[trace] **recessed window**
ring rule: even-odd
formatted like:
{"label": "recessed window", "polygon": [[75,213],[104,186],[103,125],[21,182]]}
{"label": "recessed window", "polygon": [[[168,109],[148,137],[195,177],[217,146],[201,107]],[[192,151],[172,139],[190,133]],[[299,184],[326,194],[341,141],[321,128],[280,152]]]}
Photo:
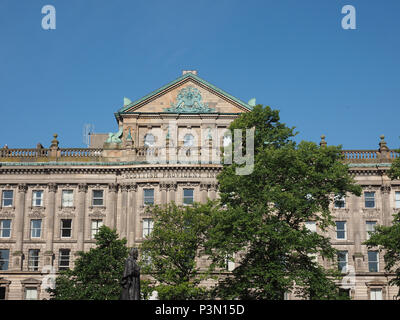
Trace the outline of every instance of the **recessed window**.
{"label": "recessed window", "polygon": [[152,134],[149,133],[145,135],[144,140],[144,146],[147,147],[153,147],[155,144],[155,136]]}
{"label": "recessed window", "polygon": [[13,205],[13,190],[4,190],[2,193],[2,207],[12,207]]}
{"label": "recessed window", "polygon": [[184,137],[184,145],[185,147],[189,147],[193,146],[194,142],[194,136],[191,134],[186,134]]}
{"label": "recessed window", "polygon": [[37,191],[33,191],[32,202],[32,206],[35,207],[42,207],[43,205],[43,191],[41,190],[35,190]]}
{"label": "recessed window", "polygon": [[38,271],[39,269],[39,254],[40,250],[38,249],[30,249],[28,252],[28,267],[29,271]]}
{"label": "recessed window", "polygon": [[154,203],[154,189],[143,189],[144,193],[144,205],[153,205]]}
{"label": "recessed window", "polygon": [[62,207],[65,208],[69,207],[73,207],[73,190],[63,190],[62,193]]}
{"label": "recessed window", "polygon": [[41,237],[42,223],[42,219],[32,219],[31,222],[31,238],[39,238]]}
{"label": "recessed window", "polygon": [[346,222],[344,221],[336,221],[336,239],[343,240],[345,240],[347,235],[346,234]]}
{"label": "recessed window", "polygon": [[341,272],[347,272],[348,254],[348,252],[346,251],[338,251],[337,257],[338,263],[338,267]]}
{"label": "recessed window", "polygon": [[102,190],[93,190],[93,200],[92,202],[93,206],[103,206],[104,204],[104,191]]}
{"label": "recessed window", "polygon": [[92,239],[95,239],[95,236],[98,232],[100,228],[103,224],[103,221],[101,220],[95,219],[97,220],[92,220],[91,225],[91,235]]}
{"label": "recessed window", "polygon": [[400,192],[398,191],[396,191],[395,194],[395,208],[398,208],[396,209],[400,208]]}
{"label": "recessed window", "polygon": [[36,287],[34,288],[29,287],[25,288],[25,300],[37,300],[38,298],[38,291]]}
{"label": "recessed window", "polygon": [[364,192],[365,206],[365,208],[375,208],[375,192]]}
{"label": "recessed window", "polygon": [[9,264],[9,249],[0,249],[0,270],[8,270]]}
{"label": "recessed window", "polygon": [[379,272],[379,255],[377,251],[368,251],[368,264],[369,272]]}
{"label": "recessed window", "polygon": [[370,290],[370,300],[382,300],[382,289],[380,288],[374,288]]}
{"label": "recessed window", "polygon": [[0,220],[0,238],[10,238],[11,234],[11,219],[3,219],[5,220]]}
{"label": "recessed window", "polygon": [[148,218],[144,218],[146,219],[143,219],[143,238],[145,238],[150,235],[153,229],[154,223],[153,224],[153,219]]}
{"label": "recessed window", "polygon": [[366,221],[366,238],[367,240],[370,239],[371,235],[375,230],[376,226],[376,221]]}
{"label": "recessed window", "polygon": [[70,261],[70,249],[60,249],[59,252],[59,270],[65,270],[69,269]]}
{"label": "recessed window", "polygon": [[61,219],[61,237],[64,238],[70,238],[72,233],[72,219]]}
{"label": "recessed window", "polygon": [[341,195],[336,195],[334,199],[334,207],[337,208],[345,208],[345,197]]}
{"label": "recessed window", "polygon": [[185,189],[187,188],[183,189],[183,202],[186,206],[187,205],[193,204],[194,200],[194,189]]}

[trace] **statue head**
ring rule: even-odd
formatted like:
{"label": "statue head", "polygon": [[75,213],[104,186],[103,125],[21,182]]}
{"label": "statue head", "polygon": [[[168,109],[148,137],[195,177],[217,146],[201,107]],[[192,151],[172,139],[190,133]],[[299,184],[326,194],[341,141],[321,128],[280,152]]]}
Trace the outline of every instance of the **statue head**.
{"label": "statue head", "polygon": [[135,259],[139,258],[138,257],[138,249],[136,248],[132,248],[129,253],[129,255],[133,257]]}

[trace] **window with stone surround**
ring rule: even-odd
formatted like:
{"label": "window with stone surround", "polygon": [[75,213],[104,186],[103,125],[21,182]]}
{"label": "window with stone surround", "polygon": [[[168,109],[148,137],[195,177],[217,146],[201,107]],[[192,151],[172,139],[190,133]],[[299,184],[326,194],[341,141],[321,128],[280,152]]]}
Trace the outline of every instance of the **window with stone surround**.
{"label": "window with stone surround", "polygon": [[152,188],[148,189],[143,189],[143,193],[144,199],[143,201],[144,205],[153,205],[154,203],[154,189]]}
{"label": "window with stone surround", "polygon": [[28,270],[31,271],[38,271],[39,269],[39,256],[40,250],[38,249],[30,249],[28,252]]}
{"label": "window with stone surround", "polygon": [[400,208],[400,191],[396,191],[395,194],[395,208],[398,209]]}
{"label": "window with stone surround", "polygon": [[194,200],[194,189],[184,188],[183,191],[183,204],[185,205],[189,205],[193,204]]}
{"label": "window with stone surround", "polygon": [[348,251],[342,250],[344,251],[338,251],[337,255],[338,267],[339,271],[343,272],[347,272],[348,258]]}
{"label": "window with stone surround", "polygon": [[144,136],[144,146],[147,147],[153,147],[155,144],[155,136],[153,134],[149,133]]}
{"label": "window with stone surround", "polygon": [[70,238],[72,234],[72,219],[61,219],[61,238]]}
{"label": "window with stone surround", "polygon": [[10,238],[11,236],[11,219],[4,219],[0,220],[0,238]]}
{"label": "window with stone surround", "polygon": [[142,231],[143,238],[145,238],[150,235],[153,229],[154,223],[153,224],[153,219],[149,218],[144,218],[143,221],[143,233]]}
{"label": "window with stone surround", "polygon": [[368,266],[369,272],[379,272],[379,255],[378,251],[368,251]]}
{"label": "window with stone surround", "polygon": [[336,239],[341,240],[346,240],[347,238],[347,230],[346,221],[336,221]]}
{"label": "window with stone surround", "polygon": [[336,195],[334,199],[334,208],[338,209],[343,208],[345,208],[345,196],[341,195]]}
{"label": "window with stone surround", "polygon": [[364,192],[365,208],[375,208],[375,192]]}
{"label": "window with stone surround", "polygon": [[41,237],[42,223],[42,219],[32,219],[31,222],[31,238],[39,238]]}
{"label": "window with stone surround", "polygon": [[13,197],[14,195],[13,190],[3,190],[2,193],[2,207],[12,207],[13,205]]}
{"label": "window with stone surround", "polygon": [[370,291],[370,300],[382,300],[382,288],[371,288]]}
{"label": "window with stone surround", "polygon": [[73,207],[73,190],[62,190],[62,207],[64,208]]}
{"label": "window with stone surround", "polygon": [[69,269],[70,265],[70,249],[60,249],[59,252],[59,270],[65,270]]}
{"label": "window with stone surround", "polygon": [[0,270],[8,270],[9,268],[9,253],[10,255],[9,249],[0,249]]}
{"label": "window with stone surround", "polygon": [[104,206],[104,190],[93,190],[92,205],[95,206]]}
{"label": "window with stone surround", "polygon": [[25,300],[38,300],[38,288],[34,287],[26,287],[25,290]]}
{"label": "window with stone surround", "polygon": [[373,232],[375,231],[376,225],[377,224],[376,221],[366,221],[366,239],[368,240]]}
{"label": "window with stone surround", "polygon": [[43,190],[34,190],[32,194],[32,206],[35,207],[42,207],[43,205]]}
{"label": "window with stone surround", "polygon": [[95,239],[95,236],[98,232],[100,228],[103,224],[103,220],[99,219],[93,219],[91,222],[91,235],[92,239]]}

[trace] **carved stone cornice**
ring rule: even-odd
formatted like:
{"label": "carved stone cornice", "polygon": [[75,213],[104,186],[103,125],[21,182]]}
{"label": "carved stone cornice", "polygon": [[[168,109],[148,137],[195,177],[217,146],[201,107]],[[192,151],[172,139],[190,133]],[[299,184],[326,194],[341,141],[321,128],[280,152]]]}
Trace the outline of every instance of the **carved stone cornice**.
{"label": "carved stone cornice", "polygon": [[82,192],[86,193],[88,190],[88,185],[83,183],[79,183],[78,186],[78,192]]}
{"label": "carved stone cornice", "polygon": [[114,192],[115,194],[118,190],[118,184],[113,183],[109,183],[111,184],[108,184],[109,192]]}
{"label": "carved stone cornice", "polygon": [[130,189],[132,192],[136,192],[137,191],[137,187],[138,187],[136,183],[131,183],[130,185]]}
{"label": "carved stone cornice", "polygon": [[167,186],[167,190],[170,191],[177,191],[177,184],[175,183],[168,183]]}
{"label": "carved stone cornice", "polygon": [[9,211],[0,211],[0,218],[14,218],[15,216],[15,214],[13,212]]}
{"label": "carved stone cornice", "polygon": [[49,192],[56,192],[58,187],[56,183],[49,183],[48,186]]}
{"label": "carved stone cornice", "polygon": [[121,183],[120,188],[122,192],[128,192],[131,186],[129,185],[131,184],[122,184]]}
{"label": "carved stone cornice", "polygon": [[25,193],[26,193],[28,189],[27,184],[18,184],[18,192]]}

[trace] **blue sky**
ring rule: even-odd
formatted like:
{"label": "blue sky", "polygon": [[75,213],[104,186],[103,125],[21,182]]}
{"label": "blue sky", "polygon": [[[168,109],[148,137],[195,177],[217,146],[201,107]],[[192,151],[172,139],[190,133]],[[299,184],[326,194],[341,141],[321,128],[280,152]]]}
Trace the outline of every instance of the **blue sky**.
{"label": "blue sky", "polygon": [[[118,128],[113,115],[122,105],[124,96],[135,100],[179,77],[183,69],[196,69],[201,77],[244,101],[256,96],[257,102],[281,110],[281,120],[299,131],[298,140],[320,141],[320,135],[325,133],[328,144],[342,144],[344,149],[378,149],[379,135],[384,134],[390,148],[400,147],[399,129],[400,73],[400,1],[330,0],[251,0],[143,1],[121,0],[106,1],[100,0],[0,0],[0,147],[7,143],[10,148],[33,148],[40,141],[46,148],[50,145],[53,133],[58,133],[61,147],[83,147],[82,128],[85,123],[93,123],[97,132],[115,132]],[[356,8],[357,30],[345,30],[341,28],[342,6],[350,4]],[[52,4],[56,9],[56,30],[42,30],[42,6]]]}

